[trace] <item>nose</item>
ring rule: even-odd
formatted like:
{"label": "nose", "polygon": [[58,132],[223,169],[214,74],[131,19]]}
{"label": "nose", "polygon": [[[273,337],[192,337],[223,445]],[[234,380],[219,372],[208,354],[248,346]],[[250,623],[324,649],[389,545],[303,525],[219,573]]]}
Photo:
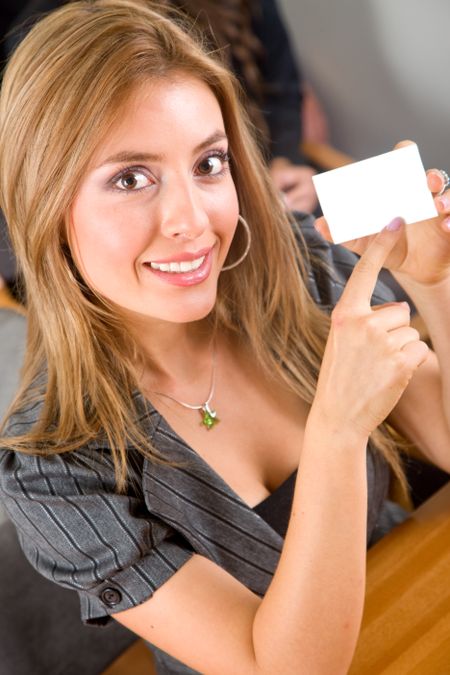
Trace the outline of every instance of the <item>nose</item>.
{"label": "nose", "polygon": [[193,184],[189,180],[179,179],[169,180],[160,193],[159,215],[161,232],[164,236],[171,239],[196,239],[204,232],[210,222],[201,198]]}

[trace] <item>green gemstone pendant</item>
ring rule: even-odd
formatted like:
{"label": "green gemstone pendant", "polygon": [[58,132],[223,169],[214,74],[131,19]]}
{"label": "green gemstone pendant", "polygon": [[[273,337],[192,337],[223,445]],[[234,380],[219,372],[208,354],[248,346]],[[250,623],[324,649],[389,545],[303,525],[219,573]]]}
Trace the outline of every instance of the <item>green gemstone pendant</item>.
{"label": "green gemstone pendant", "polygon": [[200,412],[202,419],[201,424],[205,426],[207,430],[211,429],[220,421],[215,410],[212,410],[207,402],[201,407]]}

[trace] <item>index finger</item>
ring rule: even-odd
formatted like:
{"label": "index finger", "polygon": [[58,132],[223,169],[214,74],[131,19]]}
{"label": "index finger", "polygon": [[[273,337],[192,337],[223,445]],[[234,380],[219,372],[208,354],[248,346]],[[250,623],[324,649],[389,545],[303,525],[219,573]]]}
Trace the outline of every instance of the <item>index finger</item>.
{"label": "index finger", "polygon": [[402,218],[396,218],[375,236],[368,246],[355,266],[353,271],[347,282],[339,302],[340,306],[355,307],[365,310],[370,309],[370,301],[377,281],[378,275],[388,256],[400,238],[403,229],[404,221]]}

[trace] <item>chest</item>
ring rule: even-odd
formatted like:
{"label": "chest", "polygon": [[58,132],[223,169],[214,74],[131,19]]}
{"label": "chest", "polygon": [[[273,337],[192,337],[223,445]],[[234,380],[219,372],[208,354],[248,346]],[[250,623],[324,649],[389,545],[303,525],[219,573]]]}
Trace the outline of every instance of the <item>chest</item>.
{"label": "chest", "polygon": [[297,469],[301,450],[308,411],[307,404],[281,384],[269,379],[248,364],[237,368],[225,363],[217,369],[215,393],[210,406],[216,410],[219,422],[208,431],[202,424],[200,411],[187,409],[173,401],[162,399],[153,401],[172,428],[231,488],[245,502],[252,507],[259,503],[269,495]]}

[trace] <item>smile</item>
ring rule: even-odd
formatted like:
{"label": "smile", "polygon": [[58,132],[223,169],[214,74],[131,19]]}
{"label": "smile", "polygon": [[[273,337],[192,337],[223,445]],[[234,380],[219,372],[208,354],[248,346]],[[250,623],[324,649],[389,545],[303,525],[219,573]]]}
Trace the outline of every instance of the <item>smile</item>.
{"label": "smile", "polygon": [[159,263],[151,262],[150,264],[151,268],[165,272],[176,273],[181,273],[193,271],[199,268],[205,260],[206,256],[204,255],[192,261],[187,261],[164,263]]}
{"label": "smile", "polygon": [[178,255],[178,260],[154,262],[145,262],[144,267],[152,274],[158,277],[161,281],[178,286],[190,286],[198,284],[202,282],[208,278],[211,271],[212,265],[213,251],[214,247],[197,252],[198,253],[194,254],[187,253]]}

